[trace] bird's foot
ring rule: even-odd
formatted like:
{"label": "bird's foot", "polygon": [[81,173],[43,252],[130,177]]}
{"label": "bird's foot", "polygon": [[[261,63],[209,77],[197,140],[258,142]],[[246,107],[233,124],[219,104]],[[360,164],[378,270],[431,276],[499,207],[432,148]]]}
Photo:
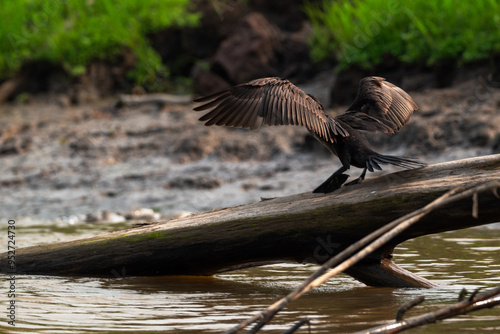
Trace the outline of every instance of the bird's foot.
{"label": "bird's foot", "polygon": [[349,175],[345,174],[342,174],[338,175],[333,175],[324,182],[313,191],[313,193],[330,193],[340,188],[349,177]]}
{"label": "bird's foot", "polygon": [[349,186],[357,184],[359,184],[363,179],[358,178],[354,180],[344,184],[345,186]]}

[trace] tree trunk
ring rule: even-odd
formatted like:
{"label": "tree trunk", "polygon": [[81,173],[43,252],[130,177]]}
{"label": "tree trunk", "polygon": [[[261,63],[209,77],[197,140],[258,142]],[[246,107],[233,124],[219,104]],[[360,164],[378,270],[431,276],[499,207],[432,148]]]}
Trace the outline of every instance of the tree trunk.
{"label": "tree trunk", "polygon": [[[500,154],[439,164],[424,168],[404,171],[365,180],[360,185],[346,186],[328,195],[304,193],[193,215],[178,219],[72,241],[24,248],[16,250],[16,273],[55,275],[88,276],[111,276],[115,274],[138,276],[143,275],[208,275],[262,264],[289,261],[321,263],[371,232],[386,224],[427,204],[449,190],[459,186],[467,187],[494,180],[500,180]],[[432,283],[399,267],[390,260],[393,247],[406,240],[428,234],[465,228],[500,221],[500,201],[495,192],[485,192],[477,195],[478,217],[472,217],[473,199],[456,202],[426,215],[419,223],[406,230],[394,240],[351,269],[346,273],[369,285],[429,287]],[[5,254],[2,254],[0,272],[7,272]]]}

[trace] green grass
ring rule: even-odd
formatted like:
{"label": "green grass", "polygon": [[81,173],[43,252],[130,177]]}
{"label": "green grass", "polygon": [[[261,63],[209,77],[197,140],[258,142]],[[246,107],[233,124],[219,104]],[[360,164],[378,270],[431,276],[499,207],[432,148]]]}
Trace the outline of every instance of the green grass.
{"label": "green grass", "polygon": [[148,0],[128,0],[122,1],[102,0],[20,0],[18,1],[7,1],[2,4],[2,12],[0,22],[0,80],[10,77],[25,63],[41,60],[63,65],[67,72],[76,76],[83,74],[87,65],[95,59],[109,60],[122,53],[126,47],[134,54],[137,60],[134,67],[128,74],[138,84],[153,86],[156,74],[168,75],[168,70],[161,62],[160,56],[153,50],[146,38],[146,34],[171,26],[194,26],[198,21],[199,15],[188,11],[189,0],[168,0],[164,1]]}
{"label": "green grass", "polygon": [[488,58],[493,54],[500,54],[500,0],[480,0],[472,1],[450,0],[431,1],[409,0],[324,0],[322,4],[307,4],[305,10],[313,25],[313,36],[310,42],[312,56],[316,61],[338,59],[340,70],[352,66],[359,66],[363,68],[370,68],[382,62],[385,57],[390,56],[406,63],[417,63],[431,66],[442,61],[457,60],[460,64]]}

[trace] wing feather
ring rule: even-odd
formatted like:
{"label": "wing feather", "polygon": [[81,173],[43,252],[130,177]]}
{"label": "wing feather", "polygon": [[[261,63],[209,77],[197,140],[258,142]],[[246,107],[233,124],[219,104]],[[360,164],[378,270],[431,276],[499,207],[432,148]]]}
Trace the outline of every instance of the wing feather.
{"label": "wing feather", "polygon": [[[241,115],[240,113],[231,113],[227,116],[226,123],[225,125],[230,126],[235,126],[241,122],[249,113],[243,113],[242,111]],[[244,100],[238,100],[234,102],[235,103],[231,105],[231,108],[237,108],[243,111],[247,110],[248,110],[248,105],[254,100],[248,99]]]}
{"label": "wing feather", "polygon": [[345,113],[336,117],[336,119],[341,121],[356,129],[374,132],[381,131],[388,134],[392,134],[399,131],[409,120],[414,111],[418,110],[418,106],[409,95],[402,89],[380,77],[366,77],[361,80],[358,93],[354,103],[349,107]]}
{"label": "wing feather", "polygon": [[242,114],[238,113],[233,113],[238,116],[238,121],[233,124],[232,126],[237,127],[244,127],[245,124],[249,124],[249,126],[251,129],[255,128],[255,122],[258,118],[256,113],[248,112],[250,110],[254,110],[257,106],[258,108],[257,102],[258,104],[261,99],[259,98],[251,98],[253,99],[248,99],[243,113]]}
{"label": "wing feather", "polygon": [[290,123],[289,114],[290,116],[290,96],[288,88],[286,91],[285,89],[285,97],[282,102],[283,104],[282,123],[284,125],[289,125]]}
{"label": "wing feather", "polygon": [[270,125],[302,125],[323,139],[333,143],[335,135],[347,136],[348,134],[337,121],[325,115],[322,105],[313,97],[305,93],[286,79],[273,77],[259,79],[243,84],[235,86],[227,90],[194,100],[203,104],[193,109],[198,111],[210,110],[199,119],[207,125],[219,125],[248,128],[255,130],[263,124]]}
{"label": "wing feather", "polygon": [[292,100],[291,104],[292,108],[291,107],[292,114],[292,118],[293,122],[292,125],[300,125],[299,122],[297,115],[298,115],[298,105],[295,100],[295,98],[293,95],[291,100]]}
{"label": "wing feather", "polygon": [[275,96],[274,91],[274,89],[271,89],[269,93],[271,102],[268,108],[268,110],[270,106],[271,112],[268,112],[265,119],[265,123],[269,125],[274,125],[275,114],[279,112],[277,109],[277,96]]}

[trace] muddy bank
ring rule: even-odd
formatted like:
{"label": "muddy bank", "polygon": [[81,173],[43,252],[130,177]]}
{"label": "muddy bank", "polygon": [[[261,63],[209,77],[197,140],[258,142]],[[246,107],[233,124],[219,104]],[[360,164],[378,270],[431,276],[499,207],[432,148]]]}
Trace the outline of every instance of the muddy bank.
{"label": "muddy bank", "polygon": [[[139,208],[153,208],[163,215],[161,219],[180,212],[197,212],[255,201],[263,197],[271,197],[312,190],[340,165],[337,158],[333,157],[310,137],[305,129],[296,127],[265,127],[256,132],[245,130],[203,126],[197,119],[200,115],[192,111],[193,104],[168,105],[161,108],[153,105],[113,108],[115,100],[109,99],[89,105],[71,107],[55,104],[3,105],[0,110],[0,186],[2,190],[0,217],[5,218],[28,216],[45,219],[90,213],[108,210],[125,214]],[[401,132],[391,137],[381,134],[369,135],[374,147],[383,152],[419,158],[429,163],[500,152],[500,90],[489,85],[486,76],[479,74],[474,78],[444,89],[431,89],[410,93],[421,108]],[[328,75],[323,75],[302,86],[307,92],[317,95],[321,99],[329,93],[325,80],[332,80]],[[339,107],[327,111],[332,115],[342,112],[346,107]],[[361,172],[355,169],[349,172],[354,178]]]}

